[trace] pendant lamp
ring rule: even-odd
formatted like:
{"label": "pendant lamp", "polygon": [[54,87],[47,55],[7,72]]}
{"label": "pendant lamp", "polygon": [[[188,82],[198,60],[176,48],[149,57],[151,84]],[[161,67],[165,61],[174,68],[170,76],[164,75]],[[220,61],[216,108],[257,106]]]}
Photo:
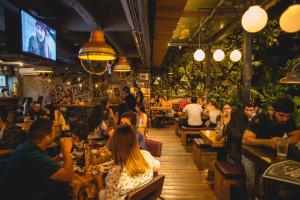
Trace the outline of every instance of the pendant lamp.
{"label": "pendant lamp", "polygon": [[285,77],[279,80],[281,81],[278,82],[282,83],[293,84],[300,84],[300,63],[299,63],[295,65],[287,72]]}
{"label": "pendant lamp", "polygon": [[279,22],[281,29],[285,31],[291,33],[296,32],[300,30],[300,4],[296,4],[291,6],[286,10],[284,12],[281,16]]}
{"label": "pendant lamp", "polygon": [[242,55],[240,51],[236,49],[237,50],[233,50],[230,54],[230,60],[234,62],[236,62],[240,61],[240,60],[242,57]]}
{"label": "pendant lamp", "polygon": [[224,50],[218,49],[214,52],[213,56],[214,60],[218,62],[222,61],[225,57],[225,55],[223,51]]}
{"label": "pendant lamp", "polygon": [[267,23],[268,19],[268,17],[267,13],[264,9],[257,5],[253,6],[252,6],[243,14],[241,22],[242,24],[243,29],[247,31],[247,32],[254,33],[259,31],[263,29]]}
{"label": "pendant lamp", "polygon": [[130,66],[127,61],[126,57],[122,56],[119,59],[118,63],[114,66],[114,70],[113,70],[116,75],[116,77],[120,80],[127,80],[131,77],[131,73],[132,71]]}

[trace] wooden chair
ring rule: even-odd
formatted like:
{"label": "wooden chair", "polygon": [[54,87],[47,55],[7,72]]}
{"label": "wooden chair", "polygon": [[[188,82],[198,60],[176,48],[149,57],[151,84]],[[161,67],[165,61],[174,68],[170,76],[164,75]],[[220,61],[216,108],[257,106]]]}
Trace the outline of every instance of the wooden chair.
{"label": "wooden chair", "polygon": [[162,147],[162,143],[157,141],[151,140],[146,138],[144,139],[145,143],[146,150],[150,152],[152,156],[159,157],[161,157]]}
{"label": "wooden chair", "polygon": [[245,174],[244,170],[242,166],[236,166],[232,165],[227,162],[223,161],[217,161],[216,163],[215,180],[215,184],[214,188],[216,196],[218,200],[230,200],[230,195],[231,197],[230,190],[231,186],[238,185],[243,181],[245,180]]}
{"label": "wooden chair", "polygon": [[148,183],[139,188],[128,193],[125,199],[126,200],[154,200],[160,197],[162,190],[165,177],[164,175],[160,175],[156,176]]}

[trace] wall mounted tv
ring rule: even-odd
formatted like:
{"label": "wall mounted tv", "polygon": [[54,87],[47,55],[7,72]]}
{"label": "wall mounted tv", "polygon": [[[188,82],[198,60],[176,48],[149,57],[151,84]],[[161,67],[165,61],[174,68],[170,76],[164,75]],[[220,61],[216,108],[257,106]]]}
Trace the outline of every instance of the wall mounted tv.
{"label": "wall mounted tv", "polygon": [[42,22],[34,18],[34,17],[22,10],[21,11],[21,23],[22,45],[22,50],[23,52],[31,54],[45,58],[53,60],[56,60],[56,31]]}

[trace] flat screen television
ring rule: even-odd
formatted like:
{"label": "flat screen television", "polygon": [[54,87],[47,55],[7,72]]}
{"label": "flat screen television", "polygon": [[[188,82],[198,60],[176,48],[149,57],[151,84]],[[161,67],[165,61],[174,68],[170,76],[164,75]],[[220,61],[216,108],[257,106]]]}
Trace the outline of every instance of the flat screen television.
{"label": "flat screen television", "polygon": [[56,31],[42,22],[34,18],[34,17],[22,10],[21,11],[21,23],[22,45],[22,50],[23,52],[31,54],[45,58],[53,60],[56,60]]}

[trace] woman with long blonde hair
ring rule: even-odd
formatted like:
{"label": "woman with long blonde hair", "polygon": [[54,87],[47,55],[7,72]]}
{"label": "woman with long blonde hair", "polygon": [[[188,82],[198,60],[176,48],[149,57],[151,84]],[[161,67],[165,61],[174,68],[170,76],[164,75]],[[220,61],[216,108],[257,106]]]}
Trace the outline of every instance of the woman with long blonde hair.
{"label": "woman with long blonde hair", "polygon": [[153,177],[153,172],[157,170],[160,165],[159,161],[153,158],[149,152],[140,149],[138,144],[137,137],[133,129],[128,125],[121,125],[116,128],[114,133],[112,137],[112,149],[114,164],[111,169],[110,169],[106,178],[106,185],[104,189],[102,182],[101,184],[102,177],[98,178],[98,183],[100,191],[99,196],[100,200],[110,199],[121,200],[125,199],[127,193],[145,184],[150,181]]}

